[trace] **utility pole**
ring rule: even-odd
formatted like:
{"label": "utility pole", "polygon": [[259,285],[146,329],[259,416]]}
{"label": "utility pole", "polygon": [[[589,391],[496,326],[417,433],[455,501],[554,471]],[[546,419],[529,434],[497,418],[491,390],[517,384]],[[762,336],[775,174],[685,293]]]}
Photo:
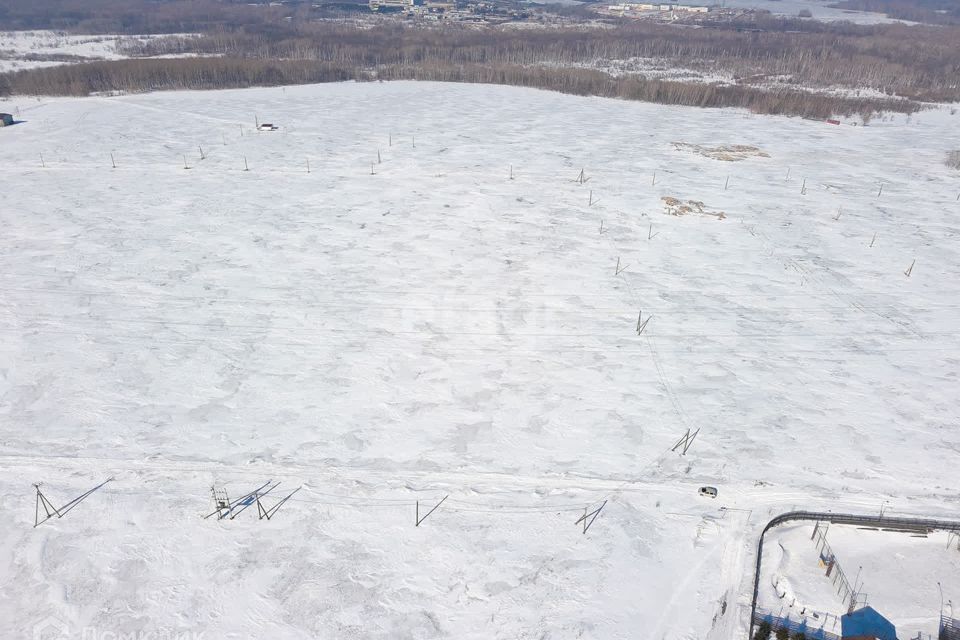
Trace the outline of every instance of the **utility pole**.
{"label": "utility pole", "polygon": [[938,580],[937,585],[939,590],[940,600],[940,614],[941,622],[943,617],[943,605],[944,603],[942,587],[941,583]]}

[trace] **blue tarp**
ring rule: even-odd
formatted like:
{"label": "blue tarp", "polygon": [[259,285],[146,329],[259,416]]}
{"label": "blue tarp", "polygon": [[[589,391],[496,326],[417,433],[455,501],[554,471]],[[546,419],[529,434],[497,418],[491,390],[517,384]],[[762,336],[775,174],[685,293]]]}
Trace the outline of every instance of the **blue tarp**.
{"label": "blue tarp", "polygon": [[871,607],[867,606],[841,617],[842,638],[855,638],[859,637],[874,638],[881,640],[897,640],[895,626]]}

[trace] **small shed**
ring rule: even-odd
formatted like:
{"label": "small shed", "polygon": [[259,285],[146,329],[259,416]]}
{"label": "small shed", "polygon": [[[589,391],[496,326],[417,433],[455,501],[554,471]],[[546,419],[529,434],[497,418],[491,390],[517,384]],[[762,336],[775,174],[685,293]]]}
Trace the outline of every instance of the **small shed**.
{"label": "small shed", "polygon": [[9,126],[14,124],[14,119],[12,114],[6,113],[0,113],[0,126]]}
{"label": "small shed", "polygon": [[841,617],[842,640],[897,640],[895,626],[870,606],[866,606]]}

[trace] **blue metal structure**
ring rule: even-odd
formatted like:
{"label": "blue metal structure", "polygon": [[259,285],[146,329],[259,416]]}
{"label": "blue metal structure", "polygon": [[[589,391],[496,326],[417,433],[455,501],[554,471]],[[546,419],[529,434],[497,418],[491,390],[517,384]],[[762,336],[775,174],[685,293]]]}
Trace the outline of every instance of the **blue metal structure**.
{"label": "blue metal structure", "polygon": [[870,606],[866,606],[841,617],[841,624],[842,638],[858,638],[874,640],[897,640],[896,630],[894,625]]}
{"label": "blue metal structure", "polygon": [[955,619],[941,614],[940,628],[939,629],[938,640],[960,640],[960,619]]}

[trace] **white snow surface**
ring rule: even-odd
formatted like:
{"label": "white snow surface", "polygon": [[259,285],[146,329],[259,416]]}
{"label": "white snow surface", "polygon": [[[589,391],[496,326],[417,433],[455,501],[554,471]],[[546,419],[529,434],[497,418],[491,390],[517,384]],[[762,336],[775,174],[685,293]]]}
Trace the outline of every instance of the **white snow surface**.
{"label": "white snow surface", "polygon": [[[168,37],[164,35],[93,35],[77,34],[48,30],[32,30],[28,31],[0,31],[0,72],[18,71],[32,68],[53,66],[98,60],[116,60],[129,57],[124,51],[124,47],[134,47],[152,39]],[[68,56],[64,59],[57,59],[61,56]],[[190,34],[177,34],[183,37]]]}
{"label": "white snow surface", "polygon": [[[960,175],[942,162],[960,120],[944,108],[855,127],[718,109],[680,108],[504,87],[403,82],[0,102],[0,111],[19,111],[22,123],[0,130],[4,179],[0,227],[0,637],[305,638],[579,638],[724,639],[744,636],[757,534],[769,517],[795,507],[857,512],[957,517],[960,266]],[[236,498],[271,479],[283,482],[265,504],[305,485],[269,522],[249,509],[234,520],[206,519],[214,484]],[[34,527],[35,481],[58,506],[111,477],[116,478],[64,515]],[[676,148],[674,141],[710,147],[752,145],[767,153],[731,163]],[[664,196],[701,201],[712,215],[665,216]],[[669,450],[684,432],[702,429],[685,457]],[[574,520],[608,501],[586,535]],[[448,494],[446,502],[415,528],[415,501],[423,513]],[[255,133],[254,117],[279,125],[280,131]],[[696,495],[702,483],[719,487],[716,501]]]}

